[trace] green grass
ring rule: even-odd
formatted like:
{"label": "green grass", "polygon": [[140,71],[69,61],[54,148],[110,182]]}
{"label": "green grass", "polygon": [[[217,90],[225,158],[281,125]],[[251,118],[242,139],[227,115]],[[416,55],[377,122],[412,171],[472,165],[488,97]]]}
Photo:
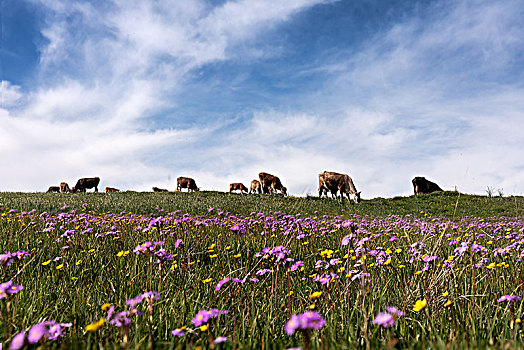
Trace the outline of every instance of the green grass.
{"label": "green grass", "polygon": [[[280,349],[305,345],[300,334],[286,335],[284,326],[292,314],[299,314],[313,307],[327,320],[322,330],[309,333],[312,348],[386,348],[395,343],[397,348],[514,348],[523,346],[521,325],[514,320],[524,316],[521,301],[511,306],[496,301],[504,294],[524,296],[524,275],[522,269],[520,242],[523,238],[523,197],[491,198],[447,192],[428,195],[367,200],[358,205],[326,199],[271,196],[243,196],[212,192],[195,193],[132,193],[92,194],[0,193],[0,252],[28,251],[31,255],[2,268],[2,282],[12,281],[25,287],[19,293],[0,300],[0,342],[6,348],[15,334],[45,319],[73,323],[59,341],[46,340],[43,348],[212,348],[214,336],[228,336],[228,342],[215,346],[225,348]],[[125,301],[147,291],[158,291],[162,296],[149,310],[146,302],[138,306],[145,316],[134,316],[128,327],[118,328],[107,323],[96,332],[85,332],[85,326],[107,315],[101,308],[106,302],[116,306],[117,311],[130,310]],[[167,252],[175,259],[158,265],[154,257],[133,254],[133,249],[145,241],[161,241]],[[192,326],[191,321],[200,309],[228,309],[206,332]],[[397,306],[405,312],[389,330],[371,323],[388,305]],[[290,250],[294,262],[284,265],[273,257],[255,257],[256,251],[282,245]],[[261,281],[240,283],[229,282],[219,291],[214,291],[218,281],[226,277],[242,279],[247,276]],[[463,243],[481,245],[486,251],[460,254],[454,250]],[[339,277],[324,285],[314,280],[314,275],[336,273]],[[191,330],[182,338],[173,337],[170,331],[184,326]],[[314,268],[318,260],[329,261],[336,258],[341,262],[319,269]],[[411,311],[415,301],[428,300],[428,306],[420,312]],[[304,271],[290,271],[291,264],[297,261],[304,261]],[[390,261],[386,264],[373,251],[388,254]],[[255,273],[264,267],[274,272],[260,277]],[[506,255],[496,254],[497,248],[512,247]],[[342,245],[343,236],[354,235],[349,245]],[[322,291],[320,299],[310,300],[310,293]],[[352,280],[357,273],[370,273],[369,277]],[[424,257],[439,256],[426,266]],[[233,226],[240,226],[246,234],[240,236]],[[182,239],[186,246],[175,248],[177,239]],[[426,246],[413,252],[414,245]]]}
{"label": "green grass", "polygon": [[457,218],[469,216],[485,217],[496,216],[524,216],[524,197],[491,197],[460,194],[456,192],[437,192],[427,195],[387,198],[377,198],[362,201],[359,205],[354,203],[348,204],[347,199],[342,203],[336,200],[314,197],[290,197],[259,195],[230,195],[219,192],[171,193],[81,193],[77,194],[29,193],[18,193],[0,192],[0,202],[7,207],[27,211],[34,209],[40,212],[45,211],[54,212],[64,205],[79,207],[84,203],[89,203],[89,209],[99,213],[110,212],[116,213],[124,211],[139,214],[154,214],[161,208],[169,211],[178,210],[195,215],[206,213],[209,208],[215,208],[241,215],[248,215],[252,212],[260,212],[279,211],[290,214],[300,213],[311,214],[316,212],[320,215],[338,215],[344,212],[355,213],[359,215],[374,215],[378,216],[397,215],[413,215],[418,217],[423,215],[442,216],[450,218]]}

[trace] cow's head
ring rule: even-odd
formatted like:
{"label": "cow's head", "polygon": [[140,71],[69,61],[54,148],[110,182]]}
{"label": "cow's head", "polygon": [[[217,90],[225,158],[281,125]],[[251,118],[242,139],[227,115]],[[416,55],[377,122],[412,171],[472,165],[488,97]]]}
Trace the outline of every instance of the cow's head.
{"label": "cow's head", "polygon": [[358,192],[351,194],[351,197],[355,203],[359,204],[361,200],[360,196],[361,192]]}
{"label": "cow's head", "polygon": [[282,185],[281,192],[285,195],[283,196],[287,196],[287,188],[283,186]]}

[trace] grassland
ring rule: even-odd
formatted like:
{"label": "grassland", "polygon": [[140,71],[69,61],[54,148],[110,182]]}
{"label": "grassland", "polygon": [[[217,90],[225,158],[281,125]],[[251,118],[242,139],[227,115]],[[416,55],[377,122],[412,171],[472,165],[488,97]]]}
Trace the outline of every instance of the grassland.
{"label": "grassland", "polygon": [[[522,303],[524,243],[523,197],[491,198],[447,192],[416,197],[378,198],[355,205],[326,199],[271,196],[244,196],[210,192],[196,193],[130,193],[92,194],[0,193],[0,247],[3,282],[12,281],[14,288],[0,293],[0,342],[5,348],[15,345],[51,348],[240,348],[275,349],[296,347],[309,348],[508,348],[522,347]],[[309,310],[315,311],[325,321],[290,332],[290,319]],[[199,312],[214,309],[227,311],[202,323],[198,321]],[[387,306],[396,306],[404,315],[388,312]],[[379,314],[391,316],[386,323],[380,322]]]}

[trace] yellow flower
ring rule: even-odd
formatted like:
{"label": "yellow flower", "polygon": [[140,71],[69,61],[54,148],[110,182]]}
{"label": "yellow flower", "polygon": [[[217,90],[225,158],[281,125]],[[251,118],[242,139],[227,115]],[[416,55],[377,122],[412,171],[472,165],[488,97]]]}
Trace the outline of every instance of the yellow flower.
{"label": "yellow flower", "polygon": [[87,332],[94,332],[100,329],[105,323],[105,318],[101,318],[100,320],[90,324],[91,325],[88,325],[83,329]]}
{"label": "yellow flower", "polygon": [[107,311],[111,306],[111,304],[110,303],[106,303],[102,305],[101,308],[103,311]]}
{"label": "yellow flower", "polygon": [[234,255],[234,258],[238,258],[241,257],[241,253],[237,253],[239,254]]}
{"label": "yellow flower", "polygon": [[308,308],[312,310],[314,310],[316,306],[314,303],[312,304],[308,307]]}
{"label": "yellow flower", "polygon": [[49,260],[44,262],[41,264],[45,266],[49,264],[50,264],[52,260]]}
{"label": "yellow flower", "polygon": [[427,304],[427,300],[425,299],[421,300],[417,300],[413,308],[413,312],[414,311],[418,312],[425,308]]}
{"label": "yellow flower", "polygon": [[79,260],[74,264],[78,266],[79,265],[82,263],[82,260]]}
{"label": "yellow flower", "polygon": [[451,305],[452,303],[452,301],[451,300],[447,300],[445,304],[444,303],[444,307],[447,307]]}
{"label": "yellow flower", "polygon": [[447,297],[449,294],[449,292],[445,291],[447,292],[442,293],[442,296]]}
{"label": "yellow flower", "polygon": [[418,270],[420,271],[415,272],[415,275],[418,275],[422,273],[422,271]]}
{"label": "yellow flower", "polygon": [[231,246],[228,246],[224,249],[226,250],[230,250],[231,248]]}
{"label": "yellow flower", "polygon": [[515,323],[518,324],[522,323],[521,322],[521,320],[522,319],[519,318],[515,319]]}
{"label": "yellow flower", "polygon": [[194,263],[195,265],[195,261],[191,261],[193,262],[189,262],[188,265],[189,266],[193,265]]}
{"label": "yellow flower", "polygon": [[118,257],[122,257],[124,252],[125,251],[120,251],[116,254],[117,256]]}
{"label": "yellow flower", "polygon": [[493,240],[492,242],[491,240],[486,243],[488,245],[489,245],[493,244]]}
{"label": "yellow flower", "polygon": [[201,281],[205,284],[206,284],[212,281],[212,279],[210,278],[208,278]]}
{"label": "yellow flower", "polygon": [[391,262],[391,258],[390,258],[386,260],[383,265],[389,265]]}
{"label": "yellow flower", "polygon": [[175,270],[178,266],[175,262],[171,267],[171,270]]}
{"label": "yellow flower", "polygon": [[345,271],[345,267],[341,267],[336,271],[339,273],[343,273],[341,272]]}
{"label": "yellow flower", "polygon": [[200,331],[205,331],[209,328],[209,324],[204,324],[206,325],[203,325],[199,327],[200,329]]}
{"label": "yellow flower", "polygon": [[91,254],[95,252],[95,249],[91,249],[86,252]]}
{"label": "yellow flower", "polygon": [[63,268],[63,264],[61,264],[57,266],[56,269],[59,270]]}
{"label": "yellow flower", "polygon": [[491,269],[495,268],[496,264],[497,263],[492,262],[494,263],[491,263],[485,267],[489,268],[487,269]]}
{"label": "yellow flower", "polygon": [[322,294],[322,292],[315,292],[311,294],[310,297],[310,298],[314,300],[315,299],[319,298]]}
{"label": "yellow flower", "polygon": [[404,266],[406,265],[402,265],[402,264],[397,267],[402,268],[406,267]]}
{"label": "yellow flower", "polygon": [[294,293],[295,292],[291,291],[285,296],[288,297],[294,294]]}
{"label": "yellow flower", "polygon": [[402,251],[402,249],[398,248],[394,251],[397,253],[401,253]]}
{"label": "yellow flower", "polygon": [[385,253],[388,254],[392,254],[392,253],[391,249],[387,248],[389,249],[386,249]]}

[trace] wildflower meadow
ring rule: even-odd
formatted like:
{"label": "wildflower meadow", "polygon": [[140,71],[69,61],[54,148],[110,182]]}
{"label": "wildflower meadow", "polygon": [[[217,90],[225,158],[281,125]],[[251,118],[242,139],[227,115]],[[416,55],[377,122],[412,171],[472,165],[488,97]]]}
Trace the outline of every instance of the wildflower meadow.
{"label": "wildflower meadow", "polygon": [[214,193],[24,194],[0,193],[0,347],[5,349],[36,348],[117,348],[216,349],[254,348],[258,349],[449,348],[512,348],[524,346],[522,329],[524,276],[521,270],[524,253],[524,198],[491,198],[445,193],[414,197],[369,200],[357,205],[326,199],[259,195],[245,196]]}

